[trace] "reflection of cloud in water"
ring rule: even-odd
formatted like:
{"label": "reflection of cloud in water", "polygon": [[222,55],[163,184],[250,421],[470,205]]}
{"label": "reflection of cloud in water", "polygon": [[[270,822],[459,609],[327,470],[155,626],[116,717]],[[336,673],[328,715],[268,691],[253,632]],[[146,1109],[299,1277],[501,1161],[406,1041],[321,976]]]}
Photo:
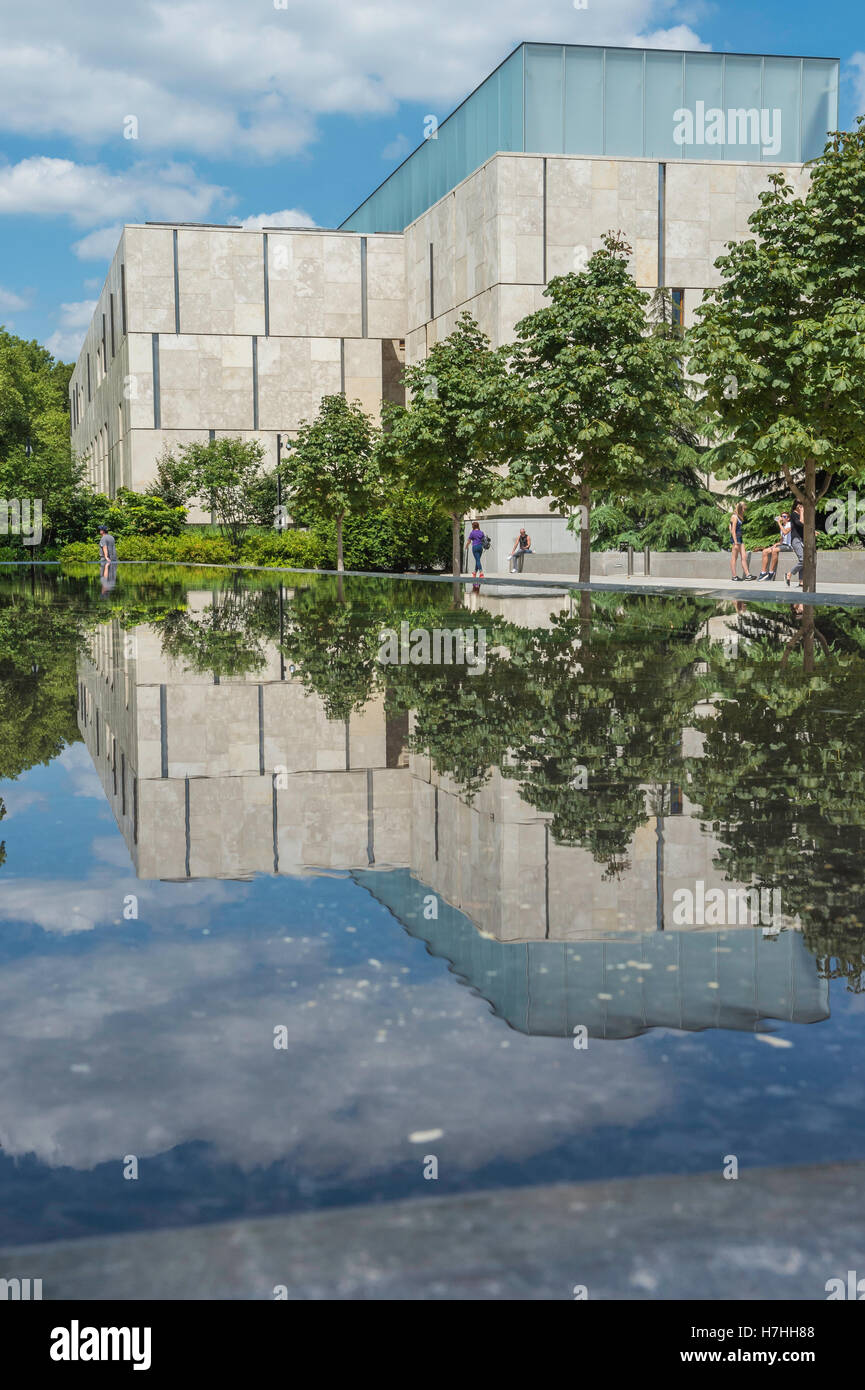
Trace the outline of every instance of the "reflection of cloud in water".
{"label": "reflection of cloud in water", "polygon": [[137,896],[140,920],[146,920],[151,905],[155,915],[176,910],[182,917],[184,926],[207,927],[215,910],[226,900],[230,888],[217,882],[183,883],[173,890],[169,884],[158,884],[159,891],[140,882],[131,870],[125,846],[121,840],[100,839],[92,842],[94,857],[129,870],[127,876],[108,874],[107,869],[90,875],[86,880],[49,879],[43,880],[9,878],[4,885],[0,908],[0,921],[31,923],[50,933],[69,934],[117,924],[123,920],[124,898],[131,894]]}
{"label": "reflection of cloud in water", "polygon": [[[446,1132],[435,1151],[463,1171],[492,1161],[525,1160],[560,1140],[602,1124],[635,1125],[669,1101],[669,1088],[638,1052],[630,1051],[625,1069],[618,1046],[608,1044],[578,1054],[562,1040],[524,1040],[489,1018],[486,1004],[445,977],[412,984],[398,966],[351,965],[339,973],[328,964],[326,942],[184,936],[122,946],[108,939],[86,954],[31,956],[11,962],[0,980],[0,1139],[5,1153],[85,1169],[129,1153],[145,1157],[197,1139],[213,1144],[218,1158],[248,1169],[286,1158],[304,1175],[357,1180],[417,1157],[407,1139],[413,1131],[440,1128]],[[273,1028],[287,1027],[287,1051],[273,1048]],[[549,1088],[549,1104],[539,1103],[539,1067]]]}
{"label": "reflection of cloud in water", "polygon": [[29,787],[25,787],[16,783],[8,782],[0,786],[0,796],[6,808],[6,822],[10,821],[16,814],[20,814],[31,808],[37,808],[43,812],[51,809],[50,799],[43,793]]}
{"label": "reflection of cloud in water", "polygon": [[68,745],[52,763],[52,767],[61,766],[67,774],[69,784],[73,795],[104,800],[104,792],[97,772],[85,744],[77,743],[73,745]]}

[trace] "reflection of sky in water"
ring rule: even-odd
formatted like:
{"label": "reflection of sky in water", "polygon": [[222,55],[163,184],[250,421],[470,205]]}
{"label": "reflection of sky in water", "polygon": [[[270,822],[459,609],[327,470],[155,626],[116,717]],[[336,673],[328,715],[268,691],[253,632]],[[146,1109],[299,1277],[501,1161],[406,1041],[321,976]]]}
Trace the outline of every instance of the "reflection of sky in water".
{"label": "reflection of sky in water", "polygon": [[[650,1033],[623,1041],[592,1040],[579,1052],[568,1037],[528,1037],[507,1026],[476,991],[466,988],[368,892],[349,876],[174,883],[138,882],[88,756],[80,745],[1,788],[9,812],[1,828],[8,852],[0,901],[0,1243],[430,1194],[420,1175],[424,1153],[439,1156],[438,1191],[663,1172],[720,1170],[724,1155],[736,1153],[742,1166],[865,1157],[865,1097],[859,1061],[863,999],[832,983],[829,1020],[809,1026],[770,1023],[772,1043],[749,1032]],[[141,1159],[140,1181],[124,1182],[120,1169],[126,1153]],[[133,892],[139,899],[139,921],[123,920],[123,898]],[[288,1049],[273,1049],[273,1028],[288,1028]],[[434,1129],[443,1136],[417,1145],[408,1136]]]}

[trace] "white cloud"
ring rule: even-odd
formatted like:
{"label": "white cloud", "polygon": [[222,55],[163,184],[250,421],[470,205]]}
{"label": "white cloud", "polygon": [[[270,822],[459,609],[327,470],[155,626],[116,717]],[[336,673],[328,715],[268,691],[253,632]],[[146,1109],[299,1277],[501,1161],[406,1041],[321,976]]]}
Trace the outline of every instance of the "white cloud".
{"label": "white cloud", "polygon": [[[122,230],[122,224],[117,223],[94,230],[81,239],[72,244],[72,251],[80,260],[99,260],[110,261],[114,255]],[[101,282],[93,282],[92,288],[101,288]]]}
{"label": "white cloud", "polygon": [[88,300],[61,304],[60,308],[61,316],[61,326],[65,329],[86,328],[89,324],[96,307],[97,300]]}
{"label": "white cloud", "polygon": [[[45,344],[49,352],[60,361],[76,361],[85,337],[86,331],[97,303],[96,299],[60,304],[60,323],[57,330],[48,337]],[[102,794],[96,778],[96,791],[90,795]]]}
{"label": "white cloud", "polygon": [[20,6],[17,0],[0,0],[5,43],[0,51],[0,82],[4,91],[0,128],[31,137],[54,134],[99,145],[114,142],[127,151],[123,124],[130,115],[137,119],[138,146],[145,152],[174,149],[214,156],[243,153],[270,159],[303,151],[315,140],[317,118],[326,114],[361,116],[392,112],[399,101],[420,101],[443,116],[521,40],[705,47],[688,23],[689,8],[666,0],[605,0],[578,12],[560,0],[537,0],[528,13],[522,0],[440,0],[435,9],[401,0],[320,0],[313,6],[293,0],[281,11],[266,0],[257,5],[238,5],[235,0],[131,0],[119,7],[108,0],[68,0],[62,7]]}
{"label": "white cloud", "polygon": [[7,290],[0,286],[0,312],[12,311],[27,308],[30,301],[13,291]]}
{"label": "white cloud", "polygon": [[99,164],[87,165],[45,156],[31,156],[14,164],[0,165],[0,214],[67,216],[82,227],[93,226],[109,217],[129,221],[145,219],[202,220],[216,203],[227,203],[233,200],[224,188],[202,182],[188,166],[177,164],[155,167],[145,164],[135,165],[124,171],[114,172]]}
{"label": "white cloud", "polygon": [[233,217],[228,220],[230,224],[253,230],[276,228],[298,227],[311,228],[317,226],[313,219],[304,211],[296,209],[289,209],[278,212],[255,214],[242,219]]}
{"label": "white cloud", "polygon": [[389,161],[402,161],[411,151],[414,148],[409,140],[404,134],[400,133],[395,139],[385,146],[382,152],[382,159]]}
{"label": "white cloud", "polygon": [[857,112],[865,112],[865,52],[857,51],[850,59],[844,72],[844,79],[853,85],[855,100],[855,108]]}
{"label": "white cloud", "polygon": [[56,331],[49,335],[45,342],[45,347],[57,361],[76,363],[85,337],[85,332],[63,333]]}

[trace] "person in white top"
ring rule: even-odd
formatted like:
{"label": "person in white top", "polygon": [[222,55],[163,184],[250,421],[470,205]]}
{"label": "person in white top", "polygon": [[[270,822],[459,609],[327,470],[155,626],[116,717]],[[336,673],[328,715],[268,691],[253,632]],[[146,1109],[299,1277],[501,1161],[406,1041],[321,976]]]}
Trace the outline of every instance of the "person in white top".
{"label": "person in white top", "polygon": [[774,518],[779,527],[780,537],[773,545],[762,550],[761,571],[757,582],[764,580],[775,581],[780,551],[785,550],[791,550],[791,524],[788,512],[783,512]]}

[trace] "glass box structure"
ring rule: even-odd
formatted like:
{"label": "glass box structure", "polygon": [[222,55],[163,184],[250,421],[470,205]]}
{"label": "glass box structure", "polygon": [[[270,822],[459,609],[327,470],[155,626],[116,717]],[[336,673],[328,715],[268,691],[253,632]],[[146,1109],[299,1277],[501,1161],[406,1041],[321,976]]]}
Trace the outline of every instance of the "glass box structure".
{"label": "glass box structure", "polygon": [[839,70],[838,59],[523,43],[341,224],[341,229],[365,233],[401,231],[495,153],[509,152],[596,157],[642,157],[660,160],[705,159],[776,164],[800,164],[821,154],[828,132],[837,126]]}

